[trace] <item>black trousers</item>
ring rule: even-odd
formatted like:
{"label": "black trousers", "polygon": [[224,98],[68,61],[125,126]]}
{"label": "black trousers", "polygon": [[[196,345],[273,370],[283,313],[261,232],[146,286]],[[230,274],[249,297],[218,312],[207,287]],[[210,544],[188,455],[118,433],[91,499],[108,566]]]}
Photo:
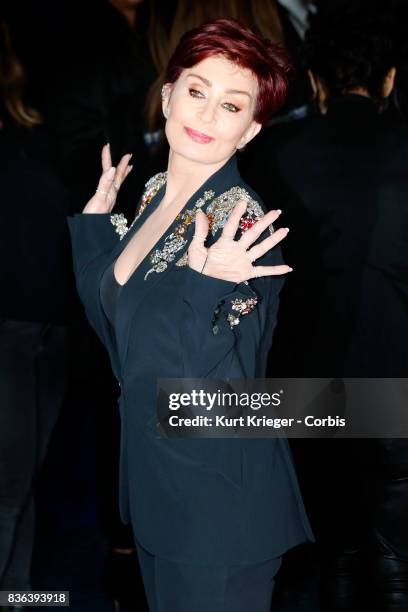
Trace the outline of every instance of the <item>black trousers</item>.
{"label": "black trousers", "polygon": [[49,440],[60,410],[65,389],[66,371],[66,327],[42,323],[3,319],[0,323],[0,533],[0,589],[30,590],[30,569],[34,537],[34,486],[40,467],[44,460]]}
{"label": "black trousers", "polygon": [[195,566],[188,564],[174,562],[151,554],[136,541],[137,552],[150,612],[270,612],[272,596],[276,575],[282,563],[282,557],[273,558],[250,566],[235,565],[231,566]]}

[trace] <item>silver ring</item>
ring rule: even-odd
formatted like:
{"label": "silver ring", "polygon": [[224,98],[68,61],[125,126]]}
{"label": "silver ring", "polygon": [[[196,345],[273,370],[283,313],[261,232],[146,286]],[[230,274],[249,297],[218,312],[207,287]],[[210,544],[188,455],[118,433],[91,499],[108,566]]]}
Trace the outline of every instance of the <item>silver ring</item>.
{"label": "silver ring", "polygon": [[103,194],[107,194],[109,192],[105,191],[102,190],[98,188],[97,187],[96,192],[98,192]]}

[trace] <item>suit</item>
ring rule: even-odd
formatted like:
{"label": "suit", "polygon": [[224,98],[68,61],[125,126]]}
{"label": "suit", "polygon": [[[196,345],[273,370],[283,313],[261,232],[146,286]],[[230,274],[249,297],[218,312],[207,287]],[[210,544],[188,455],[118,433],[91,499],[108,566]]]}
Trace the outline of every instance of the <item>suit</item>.
{"label": "suit", "polygon": [[[166,439],[155,436],[156,378],[251,378],[263,376],[274,329],[282,278],[268,277],[238,284],[200,274],[186,266],[186,251],[194,233],[194,222],[186,223],[186,232],[177,243],[176,220],[168,234],[160,240],[123,287],[117,306],[113,335],[100,302],[100,284],[102,276],[146,218],[158,205],[164,192],[164,183],[129,229],[116,217],[106,214],[82,214],[69,218],[77,288],[89,321],[109,352],[113,370],[121,389],[119,405],[122,425],[120,475],[120,509],[123,522],[131,521],[137,541],[148,551],[170,560],[198,565],[249,564],[279,556],[291,547],[314,537],[303,504],[287,439]],[[252,209],[258,216],[263,214],[258,196],[242,181],[233,156],[225,165],[208,179],[185,205],[182,213],[187,219],[198,204],[208,214],[212,211],[212,241],[217,238],[237,199],[244,194],[250,199]],[[240,317],[239,324],[231,322],[231,301],[248,301],[256,293],[259,304],[249,313]],[[258,260],[258,264],[281,262],[280,249],[276,248]],[[161,176],[150,179],[146,193]]]}

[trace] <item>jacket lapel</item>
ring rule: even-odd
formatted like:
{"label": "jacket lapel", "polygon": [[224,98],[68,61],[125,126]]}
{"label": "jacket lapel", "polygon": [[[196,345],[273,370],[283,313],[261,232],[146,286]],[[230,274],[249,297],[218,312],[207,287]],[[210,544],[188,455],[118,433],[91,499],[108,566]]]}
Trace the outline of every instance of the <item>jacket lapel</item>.
{"label": "jacket lapel", "polygon": [[[207,179],[188,201],[165,235],[155,246],[122,289],[117,308],[116,330],[117,350],[121,357],[122,372],[125,366],[133,321],[137,314],[138,306],[147,294],[151,290],[168,274],[179,259],[185,254],[192,239],[195,231],[194,212],[199,206],[204,212],[213,199],[233,186],[243,183],[238,171],[236,157],[232,156],[220,169]],[[150,213],[143,213],[123,239],[109,255],[109,261],[107,265],[116,259],[140,226],[159,204],[164,194],[164,186],[153,199],[149,207]],[[181,231],[176,229],[184,225],[186,231]]]}
{"label": "jacket lapel", "polygon": [[95,327],[98,331],[102,341],[107,348],[110,356],[114,375],[120,382],[122,379],[122,369],[119,356],[124,353],[121,353],[122,347],[120,342],[118,342],[118,337],[121,337],[117,330],[121,331],[120,320],[119,316],[116,321],[116,334],[112,329],[103,309],[101,300],[100,289],[102,277],[108,266],[116,260],[120,253],[143,222],[159,203],[164,191],[164,187],[158,191],[158,192],[150,210],[146,214],[142,214],[132,225],[132,226],[122,239],[118,241],[114,248],[98,261],[98,268],[96,276],[96,284],[98,297],[96,308],[96,315],[97,319]]}

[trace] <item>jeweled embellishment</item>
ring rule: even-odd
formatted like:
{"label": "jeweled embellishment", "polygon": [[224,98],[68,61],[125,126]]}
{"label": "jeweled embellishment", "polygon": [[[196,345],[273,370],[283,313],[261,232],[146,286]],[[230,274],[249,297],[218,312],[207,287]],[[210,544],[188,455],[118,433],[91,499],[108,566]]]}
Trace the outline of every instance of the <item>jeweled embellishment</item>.
{"label": "jeweled embellishment", "polygon": [[127,220],[124,216],[122,212],[118,214],[114,214],[110,216],[110,220],[112,224],[115,228],[116,233],[118,233],[121,240],[127,232],[128,230],[127,224]]}
{"label": "jeweled embellishment", "polygon": [[148,205],[157,193],[166,182],[167,178],[167,172],[159,173],[153,176],[145,185],[145,189],[141,199],[141,203],[138,211],[130,226],[127,228],[127,221],[123,214],[124,213],[115,214],[111,215],[110,219],[115,228],[115,230],[119,235],[121,241],[134,224],[140,217]]}
{"label": "jeweled embellishment", "polygon": [[[247,202],[247,206],[245,214],[241,217],[240,226],[241,231],[247,231],[253,224],[265,215],[259,203],[251,197],[247,190],[239,186],[235,186],[214,199],[207,207],[206,213],[210,223],[210,230],[213,236],[218,230],[223,228],[237,202],[242,199]],[[269,232],[272,234],[274,230],[273,225],[269,224]]]}
{"label": "jeweled embellishment", "polygon": [[136,215],[129,229],[131,228],[134,223],[138,220],[148,205],[167,180],[167,172],[155,174],[145,185],[145,189],[143,193],[139,210]]}
{"label": "jeweled embellishment", "polygon": [[188,252],[186,251],[176,263],[175,265],[179,267],[188,265]]}
{"label": "jeweled embellishment", "polygon": [[255,308],[258,302],[257,297],[243,299],[239,298],[232,300],[231,303],[232,304],[231,308],[234,312],[228,314],[227,319],[229,323],[231,328],[239,324],[241,316],[248,314]]}
{"label": "jeweled embellishment", "polygon": [[259,221],[261,217],[257,216],[254,211],[249,211],[249,212],[241,217],[239,227],[240,228],[242,233],[246,232],[247,231],[258,221]]}
{"label": "jeweled embellishment", "polygon": [[[197,200],[192,210],[187,210],[177,215],[176,220],[179,222],[172,233],[165,238],[163,249],[157,249],[151,254],[150,259],[152,266],[144,276],[144,281],[153,272],[161,273],[167,268],[169,263],[175,259],[176,255],[187,243],[185,236],[187,232],[188,228],[195,219],[195,215],[198,209],[202,207],[207,201],[214,197],[215,193],[211,190],[206,190],[202,197]],[[184,265],[177,262],[177,265]]]}

